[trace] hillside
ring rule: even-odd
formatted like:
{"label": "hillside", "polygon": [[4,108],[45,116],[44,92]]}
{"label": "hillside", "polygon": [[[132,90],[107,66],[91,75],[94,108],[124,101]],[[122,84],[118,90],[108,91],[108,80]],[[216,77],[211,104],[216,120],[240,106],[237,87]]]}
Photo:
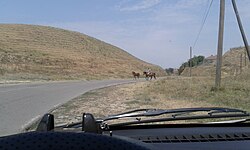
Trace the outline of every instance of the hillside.
{"label": "hillside", "polygon": [[[247,66],[249,66],[249,62],[247,57],[246,60],[246,65],[245,62],[245,48],[243,47],[238,47],[236,48],[232,48],[223,55],[222,66],[222,75],[225,76],[232,75],[236,75],[240,73],[240,68],[241,56],[242,54],[242,71],[246,70]],[[192,68],[192,75],[195,76],[215,76],[216,66],[216,62],[208,64],[203,64]],[[189,76],[189,68],[185,68],[182,74],[184,76]]]}
{"label": "hillside", "polygon": [[80,33],[51,27],[32,25],[0,24],[0,79],[13,79],[32,80],[30,79],[47,80],[84,79],[96,79],[119,78],[124,78],[131,77],[131,72],[133,71],[140,72],[149,67],[159,75],[164,75],[164,71],[161,67],[153,65],[138,59],[121,49],[96,39]]}

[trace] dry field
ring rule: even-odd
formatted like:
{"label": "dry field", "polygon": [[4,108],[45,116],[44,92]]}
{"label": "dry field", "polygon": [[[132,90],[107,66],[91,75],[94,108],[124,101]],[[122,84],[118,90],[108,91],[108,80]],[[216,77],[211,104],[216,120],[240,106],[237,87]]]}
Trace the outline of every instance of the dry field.
{"label": "dry field", "polygon": [[205,107],[216,106],[238,108],[250,111],[250,72],[249,70],[241,75],[236,77],[230,77],[222,79],[222,88],[218,91],[213,91],[214,79],[209,77],[195,77],[191,78],[185,77],[179,77],[175,76],[157,80],[156,81],[140,82],[124,85],[115,86],[91,91],[68,102],[52,112],[55,116],[57,124],[68,122],[68,123],[81,120],[81,116],[83,112],[88,112],[92,113],[96,116],[103,116],[140,108],[160,108],[167,109],[189,107]]}

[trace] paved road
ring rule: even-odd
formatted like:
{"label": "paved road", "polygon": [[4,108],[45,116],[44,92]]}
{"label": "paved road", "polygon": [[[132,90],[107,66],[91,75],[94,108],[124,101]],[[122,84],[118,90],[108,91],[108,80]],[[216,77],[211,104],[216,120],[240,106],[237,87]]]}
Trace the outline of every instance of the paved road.
{"label": "paved road", "polygon": [[131,82],[135,82],[132,80],[108,80],[104,81],[82,81],[64,82],[42,83],[31,83],[27,84],[7,85],[1,85],[0,88],[0,136],[7,135],[19,132],[28,124],[33,120],[36,119],[53,108],[74,98],[90,90],[108,86],[118,84],[126,83]]}

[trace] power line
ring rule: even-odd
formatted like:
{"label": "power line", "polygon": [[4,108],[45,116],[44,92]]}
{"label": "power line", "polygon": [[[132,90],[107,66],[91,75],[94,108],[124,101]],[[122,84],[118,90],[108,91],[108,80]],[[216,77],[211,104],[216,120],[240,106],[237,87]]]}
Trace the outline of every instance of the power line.
{"label": "power line", "polygon": [[213,1],[214,0],[211,0],[210,4],[208,8],[208,10],[207,8],[205,12],[206,12],[204,15],[201,26],[197,35],[197,36],[193,45],[193,49],[195,47],[198,40],[200,36],[201,32],[202,31],[207,19],[209,12],[210,12]]}

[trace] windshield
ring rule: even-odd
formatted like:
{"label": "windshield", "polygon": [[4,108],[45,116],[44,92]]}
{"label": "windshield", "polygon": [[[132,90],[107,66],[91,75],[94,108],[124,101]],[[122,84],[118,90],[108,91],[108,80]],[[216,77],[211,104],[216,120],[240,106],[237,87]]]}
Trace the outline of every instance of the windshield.
{"label": "windshield", "polygon": [[[75,1],[55,0],[51,1],[47,0],[40,1],[24,0],[2,0],[0,6],[0,136],[35,130],[38,122],[44,114],[49,113],[55,115],[55,126],[81,122],[83,113],[91,113],[100,121],[108,120],[111,124],[115,124],[139,120],[143,123],[153,123],[151,119],[166,119],[156,123],[208,123],[220,121],[230,121],[240,119],[245,119],[250,111],[250,78],[248,41],[250,33],[250,17],[249,13],[250,1],[226,1],[224,5],[223,1],[205,0],[104,0]],[[143,111],[141,116],[128,116],[121,118],[114,115],[139,109]],[[151,115],[178,109],[183,111],[172,114]],[[186,108],[205,109],[197,112],[186,112]],[[216,115],[222,115],[218,120]],[[108,118],[116,116],[114,120]],[[198,117],[198,120],[190,120]]]}

